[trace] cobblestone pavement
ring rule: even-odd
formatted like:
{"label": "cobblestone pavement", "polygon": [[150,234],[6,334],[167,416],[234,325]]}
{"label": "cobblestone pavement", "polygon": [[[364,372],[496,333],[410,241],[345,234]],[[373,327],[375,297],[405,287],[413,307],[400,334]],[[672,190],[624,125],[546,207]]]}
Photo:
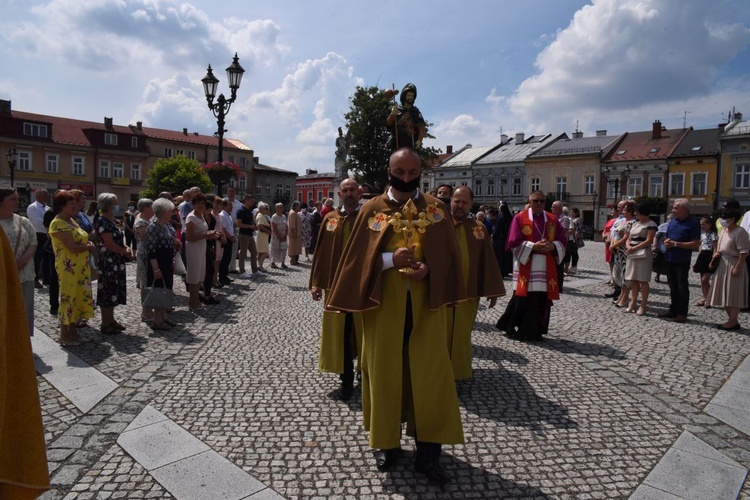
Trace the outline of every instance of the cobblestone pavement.
{"label": "cobblestone pavement", "polygon": [[[376,472],[361,422],[359,393],[347,404],[331,398],[338,385],[337,377],[316,371],[321,305],[310,300],[307,288],[310,264],[275,272],[258,281],[240,280],[221,290],[222,302],[199,317],[188,312],[184,287],[176,285],[178,311],[172,316],[184,325],[170,332],[155,332],[140,321],[134,281],[129,282],[130,305],[116,308],[116,317],[127,322],[127,333],[104,336],[93,328],[80,330],[90,341],[70,350],[116,382],[120,386],[85,415],[40,376],[39,383],[53,488],[42,498],[171,498],[169,493],[115,443],[119,435],[148,403],[242,469],[286,498],[338,497],[449,498],[526,497],[533,498],[625,498],[632,494],[685,429],[745,467],[750,467],[750,439],[746,435],[701,411],[750,351],[749,331],[723,332],[713,327],[726,317],[722,310],[693,308],[690,323],[679,325],[656,318],[669,300],[666,283],[653,283],[648,316],[623,313],[602,296],[608,291],[601,243],[589,243],[582,249],[578,275],[565,280],[571,286],[554,307],[549,338],[541,343],[515,342],[504,337],[493,326],[509,299],[504,297],[493,310],[481,305],[474,334],[474,378],[457,384],[467,443],[444,448],[443,464],[454,481],[443,489],[431,486],[412,470],[413,440],[403,439],[406,456],[391,473]],[[56,327],[44,293],[37,294],[37,328],[55,338]],[[692,303],[700,293],[696,276],[691,275]],[[592,278],[591,283],[575,288],[577,279]],[[744,312],[739,319],[750,327],[750,318]]]}

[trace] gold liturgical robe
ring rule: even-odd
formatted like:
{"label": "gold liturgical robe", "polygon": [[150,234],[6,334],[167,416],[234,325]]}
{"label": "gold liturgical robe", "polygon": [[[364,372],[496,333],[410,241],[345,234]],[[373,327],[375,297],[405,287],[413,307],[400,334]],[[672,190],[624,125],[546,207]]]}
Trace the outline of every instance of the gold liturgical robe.
{"label": "gold liturgical robe", "polygon": [[[362,312],[364,321],[362,374],[363,414],[365,429],[370,431],[370,444],[373,448],[388,449],[400,446],[401,421],[408,421],[407,432],[413,435],[416,430],[421,441],[448,444],[464,442],[454,378],[447,346],[447,306],[465,300],[465,288],[454,285],[463,282],[460,253],[450,218],[442,209],[443,205],[438,199],[420,194],[413,202],[417,209],[430,223],[423,234],[417,233],[415,255],[429,266],[429,273],[423,281],[412,280],[395,268],[383,271],[382,254],[404,246],[404,232],[397,233],[388,221],[403,211],[403,206],[385,194],[372,199],[361,208],[336,276],[327,306],[333,310]],[[411,301],[412,327],[406,349],[403,342],[408,294]]]}
{"label": "gold liturgical robe", "polygon": [[31,345],[26,323],[26,315],[15,257],[4,231],[0,231],[0,341],[2,345],[0,352],[0,444],[0,499],[33,499],[49,488],[49,478],[41,412]]}
{"label": "gold liturgical robe", "polygon": [[[351,232],[357,212],[349,214],[339,210],[334,210],[326,215],[321,225],[314,254],[310,280],[310,288],[317,287],[325,290],[325,301],[327,301],[337,268],[343,254],[345,246]],[[345,313],[325,309],[323,314],[319,355],[319,371],[341,374],[344,370],[344,353],[343,342],[345,331]],[[362,319],[360,314],[354,314],[353,318],[357,346],[356,351],[360,360],[362,340]]]}
{"label": "gold liturgical robe", "polygon": [[491,245],[489,235],[484,224],[472,218],[468,218],[455,223],[455,230],[461,253],[461,263],[468,300],[457,305],[449,310],[449,346],[454,374],[457,381],[467,379],[472,377],[472,351],[471,336],[477,312],[480,297],[498,297],[506,294],[501,273]]}

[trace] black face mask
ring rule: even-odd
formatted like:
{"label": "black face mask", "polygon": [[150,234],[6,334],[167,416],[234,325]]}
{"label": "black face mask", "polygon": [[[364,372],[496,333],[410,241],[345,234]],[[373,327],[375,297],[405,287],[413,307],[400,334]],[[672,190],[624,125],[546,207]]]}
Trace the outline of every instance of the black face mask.
{"label": "black face mask", "polygon": [[391,174],[389,181],[393,188],[400,192],[406,193],[410,193],[418,189],[421,176],[414,179],[412,181],[406,182]]}

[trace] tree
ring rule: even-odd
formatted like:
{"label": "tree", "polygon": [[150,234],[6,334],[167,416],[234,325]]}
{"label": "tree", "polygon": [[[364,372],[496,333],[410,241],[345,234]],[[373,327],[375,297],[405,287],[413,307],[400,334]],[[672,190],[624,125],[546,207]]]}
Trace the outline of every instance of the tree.
{"label": "tree", "polygon": [[213,187],[211,181],[198,161],[189,159],[182,155],[174,157],[159,159],[149,173],[146,182],[146,189],[141,191],[141,197],[156,199],[161,192],[165,191],[175,194],[180,194],[185,190],[195,186],[200,187],[203,192],[209,192]]}
{"label": "tree", "polygon": [[[390,134],[386,122],[392,103],[386,96],[383,90],[376,86],[366,87],[357,87],[350,99],[350,109],[345,115],[348,132],[352,135],[347,160],[347,168],[354,172],[358,183],[371,185],[376,193],[383,192],[388,182],[386,171],[391,151],[388,145]],[[442,151],[431,147],[423,147],[419,152],[422,159],[423,169],[433,165],[437,156]],[[436,138],[427,132],[425,138]],[[426,124],[428,131],[431,124]]]}
{"label": "tree", "polygon": [[653,197],[645,195],[634,197],[633,201],[637,203],[644,203],[648,206],[651,216],[658,216],[667,212],[667,199],[660,197]]}

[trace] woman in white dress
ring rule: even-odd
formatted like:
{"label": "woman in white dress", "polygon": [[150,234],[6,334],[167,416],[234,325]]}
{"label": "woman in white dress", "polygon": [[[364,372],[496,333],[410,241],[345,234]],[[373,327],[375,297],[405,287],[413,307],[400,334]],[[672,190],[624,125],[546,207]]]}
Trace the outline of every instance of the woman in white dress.
{"label": "woman in white dress", "polygon": [[656,223],[649,218],[650,212],[648,205],[642,202],[636,205],[634,214],[635,220],[628,234],[626,246],[627,262],[625,269],[625,279],[631,282],[632,293],[630,303],[625,312],[636,312],[638,293],[641,292],[641,304],[637,311],[637,315],[641,316],[645,315],[649,296],[649,283],[651,278],[653,258],[652,245],[658,227]]}
{"label": "woman in white dress", "polygon": [[185,237],[186,243],[186,264],[187,270],[186,281],[189,293],[189,307],[191,311],[204,309],[199,294],[200,283],[204,282],[206,269],[206,239],[216,239],[221,236],[214,231],[208,231],[208,225],[203,217],[206,209],[206,196],[200,192],[192,198],[193,211],[188,214],[185,225],[186,229]]}
{"label": "woman in white dress", "polygon": [[287,249],[287,221],[286,217],[283,213],[284,207],[282,203],[277,203],[275,206],[276,213],[271,218],[271,224],[272,234],[270,252],[271,254],[272,268],[286,268],[285,260]]}
{"label": "woman in white dress", "polygon": [[258,229],[256,236],[256,247],[258,254],[258,270],[263,273],[267,272],[263,265],[268,257],[271,232],[271,224],[267,217],[269,214],[270,208],[268,204],[264,202],[260,202],[258,205],[258,211],[255,218],[256,225]]}
{"label": "woman in white dress", "polygon": [[716,326],[722,330],[739,330],[741,326],[738,321],[738,315],[741,308],[748,307],[748,272],[745,261],[750,251],[750,237],[745,229],[737,225],[737,222],[742,215],[739,210],[727,209],[723,213],[720,223],[724,228],[719,238],[718,247],[709,266],[716,269],[711,284],[709,295],[709,305],[724,308],[728,315],[728,320],[724,323]]}

